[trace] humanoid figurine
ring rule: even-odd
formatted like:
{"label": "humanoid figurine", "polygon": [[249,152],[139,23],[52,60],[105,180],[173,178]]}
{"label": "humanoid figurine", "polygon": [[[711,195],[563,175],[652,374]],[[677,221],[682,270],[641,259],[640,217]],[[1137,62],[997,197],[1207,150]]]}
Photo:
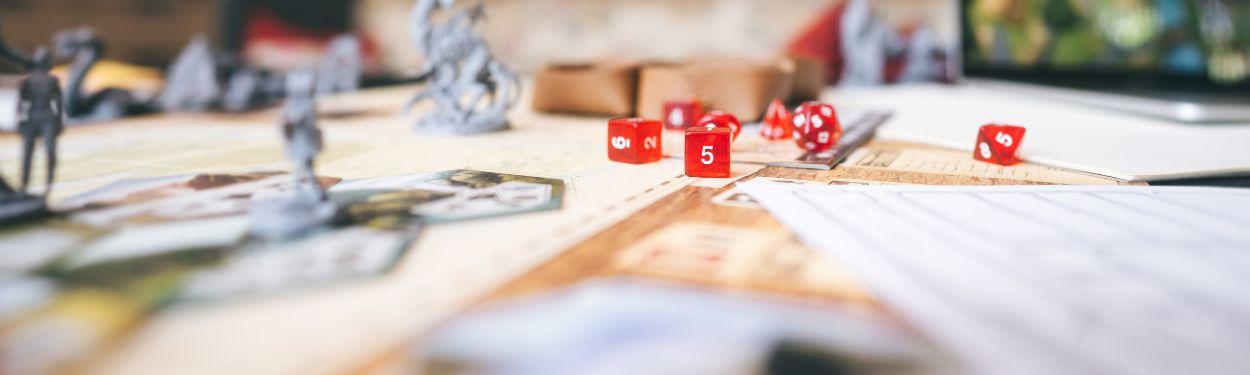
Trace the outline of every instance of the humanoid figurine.
{"label": "humanoid figurine", "polygon": [[324,57],[320,66],[317,78],[317,94],[321,95],[340,92],[356,91],[359,87],[363,68],[359,39],[353,35],[345,34],[334,38],[328,43]]}
{"label": "humanoid figurine", "polygon": [[19,192],[26,193],[28,185],[35,144],[38,138],[42,136],[46,159],[46,170],[45,197],[50,193],[55,174],[57,155],[56,150],[57,140],[63,128],[63,107],[59,80],[49,73],[51,58],[47,49],[41,46],[33,56],[34,65],[27,77],[23,79],[19,87],[18,130],[23,140],[22,169],[21,183]]}
{"label": "humanoid figurine", "polygon": [[290,196],[264,201],[253,202],[250,214],[252,218],[252,235],[267,239],[282,239],[300,235],[324,226],[335,216],[336,208],[332,202],[328,202],[325,192],[319,183],[314,171],[314,159],[322,149],[322,135],[316,124],[315,85],[315,74],[309,70],[297,70],[287,73],[287,97],[283,113],[282,130],[286,144],[285,155],[292,165],[293,183]]}
{"label": "humanoid figurine", "polygon": [[875,17],[871,9],[871,2],[864,0],[852,0],[847,4],[842,17],[840,35],[843,55],[847,57],[839,83],[846,85],[856,85],[860,86],[879,85],[884,82],[884,70],[888,44],[895,38],[893,31]]}
{"label": "humanoid figurine", "polygon": [[157,100],[160,107],[169,111],[203,111],[212,107],[219,98],[221,91],[220,84],[217,79],[217,64],[216,59],[207,39],[202,35],[198,35],[192,41],[179,55],[169,69],[167,74],[165,86]]}
{"label": "humanoid figurine", "polygon": [[[56,77],[48,73],[50,66],[50,56],[46,48],[40,47],[32,58],[26,61],[16,61],[21,65],[30,66],[30,73],[21,81],[19,89],[19,102],[17,107],[18,131],[22,138],[23,144],[21,184],[16,191],[0,176],[0,224],[43,216],[48,213],[46,199],[51,190],[55,174],[56,158],[56,141],[62,129],[62,106],[59,83]],[[27,193],[32,158],[36,141],[43,136],[47,170],[44,194],[39,196]],[[20,60],[26,56],[10,48],[0,40],[0,47],[5,58]]]}
{"label": "humanoid figurine", "polygon": [[414,129],[420,132],[438,134],[469,134],[503,130],[509,127],[504,112],[515,103],[519,96],[519,82],[516,76],[492,56],[484,40],[475,34],[472,28],[476,22],[484,17],[482,5],[478,4],[469,10],[458,11],[442,24],[433,24],[433,12],[437,9],[451,10],[455,0],[417,0],[412,13],[412,35],[416,47],[425,57],[421,77],[427,81],[426,87],[411,98],[405,107],[405,112],[426,99],[434,101],[434,108],[416,122]]}
{"label": "humanoid figurine", "polygon": [[66,117],[72,121],[100,121],[114,119],[134,113],[144,112],[143,106],[129,91],[115,88],[107,88],[90,95],[84,92],[83,85],[88,73],[99,60],[104,51],[104,43],[89,26],[59,32],[52,37],[57,58],[73,58],[72,68],[67,84],[64,107]]}
{"label": "humanoid figurine", "polygon": [[282,130],[286,143],[286,156],[293,165],[294,187],[302,199],[313,201],[325,201],[325,195],[314,174],[314,159],[323,149],[322,134],[316,123],[316,111],[314,91],[315,75],[310,71],[299,70],[288,73],[287,99],[283,114]]}

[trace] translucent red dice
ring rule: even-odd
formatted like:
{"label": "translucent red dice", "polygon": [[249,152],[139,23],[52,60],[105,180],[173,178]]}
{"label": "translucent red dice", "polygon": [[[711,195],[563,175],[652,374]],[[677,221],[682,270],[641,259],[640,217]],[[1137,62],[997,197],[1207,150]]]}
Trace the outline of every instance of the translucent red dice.
{"label": "translucent red dice", "polygon": [[696,99],[689,99],[687,100],[674,100],[666,101],[663,106],[664,126],[669,129],[682,130],[690,126],[694,125],[696,121],[702,117],[703,113],[703,108],[701,102]]}
{"label": "translucent red dice", "polygon": [[835,145],[842,134],[842,128],[832,104],[811,101],[802,104],[793,112],[791,121],[794,129],[793,137],[799,146],[810,151],[821,151],[829,149]]}
{"label": "translucent red dice", "polygon": [[791,121],[791,116],[784,104],[778,99],[774,99],[767,108],[764,118],[760,125],[760,135],[764,138],[770,140],[779,140],[788,139],[792,136],[793,128]]}
{"label": "translucent red dice", "polygon": [[640,164],[658,161],[661,157],[662,126],[659,121],[639,118],[624,118],[608,120],[608,156],[610,160],[627,163]]}
{"label": "translucent red dice", "polygon": [[695,127],[709,129],[719,127],[731,130],[731,141],[736,139],[741,132],[742,126],[738,119],[734,115],[716,110],[707,113],[696,123]]}
{"label": "translucent red dice", "polygon": [[1026,130],[1024,127],[996,124],[985,124],[979,130],[973,154],[974,159],[1006,166],[1015,164],[1020,161],[1017,155],[1017,151],[1019,147]]}
{"label": "translucent red dice", "polygon": [[727,127],[714,127],[710,128],[695,126],[687,129],[685,133],[685,170],[687,176],[694,177],[727,178],[731,176],[730,167],[730,153],[732,141],[732,131]]}

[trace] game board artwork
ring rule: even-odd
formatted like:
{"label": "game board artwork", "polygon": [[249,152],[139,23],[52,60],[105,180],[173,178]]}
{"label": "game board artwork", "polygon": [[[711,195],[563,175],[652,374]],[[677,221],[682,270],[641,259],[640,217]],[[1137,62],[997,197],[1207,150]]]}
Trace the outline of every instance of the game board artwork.
{"label": "game board artwork", "polygon": [[347,181],[335,186],[331,193],[333,199],[342,206],[348,207],[342,215],[354,222],[367,222],[376,217],[400,216],[417,218],[426,223],[451,222],[538,212],[561,209],[563,199],[564,185],[563,180],[471,170],[452,170],[428,174],[406,175]]}
{"label": "game board artwork", "polygon": [[519,100],[519,81],[515,74],[492,56],[484,40],[474,32],[473,26],[485,16],[481,3],[468,10],[459,10],[440,24],[434,23],[434,12],[439,9],[450,11],[455,0],[417,0],[411,18],[411,32],[415,46],[425,57],[420,78],[426,82],[424,89],[412,97],[405,106],[405,113],[421,102],[431,100],[435,106],[414,123],[414,130],[420,133],[447,135],[473,134],[503,130],[509,127],[505,112]]}

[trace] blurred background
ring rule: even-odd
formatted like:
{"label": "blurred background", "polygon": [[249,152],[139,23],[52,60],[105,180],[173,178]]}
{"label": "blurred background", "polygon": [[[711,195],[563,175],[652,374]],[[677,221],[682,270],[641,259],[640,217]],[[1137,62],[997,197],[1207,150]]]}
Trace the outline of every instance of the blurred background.
{"label": "blurred background", "polygon": [[[1195,0],[878,0],[869,2],[875,17],[901,31],[921,25],[931,30],[944,49],[965,45],[963,56],[972,70],[1006,73],[1037,69],[1086,72],[1092,75],[1204,76],[1219,84],[1246,84],[1250,41],[1250,5],[1242,1]],[[146,66],[165,67],[195,34],[208,34],[219,49],[237,54],[258,67],[283,69],[316,61],[323,46],[335,35],[352,31],[363,38],[369,74],[401,77],[414,72],[420,60],[407,34],[411,0],[0,0],[0,36],[26,52],[46,43],[54,32],[83,25],[92,27],[108,43],[104,58]],[[489,21],[479,26],[498,57],[518,71],[531,72],[546,62],[612,57],[675,59],[693,55],[774,56],[839,0],[586,0],[485,0]],[[16,73],[14,66],[2,65],[0,69]],[[969,32],[960,35],[961,21]]]}
{"label": "blurred background", "polygon": [[[195,34],[208,34],[219,48],[240,53],[258,66],[279,69],[317,60],[320,48],[334,35],[354,30],[364,38],[371,72],[401,75],[414,72],[420,59],[407,34],[411,0],[0,0],[0,34],[13,45],[28,51],[47,41],[54,32],[81,25],[92,26],[108,44],[105,58],[158,67],[166,66]],[[787,42],[837,0],[609,0],[587,1],[561,0],[485,0],[488,20],[479,28],[499,58],[520,72],[532,71],[548,61],[623,56],[634,58],[679,58],[696,54],[713,54],[768,57],[781,52]],[[943,0],[879,0],[871,2],[882,18],[899,25],[924,23],[933,27],[943,39],[953,42],[957,37],[956,2]]]}

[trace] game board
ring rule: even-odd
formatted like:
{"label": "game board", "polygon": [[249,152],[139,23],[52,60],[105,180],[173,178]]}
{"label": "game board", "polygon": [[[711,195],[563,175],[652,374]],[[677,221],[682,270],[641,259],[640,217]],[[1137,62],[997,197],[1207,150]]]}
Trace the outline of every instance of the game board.
{"label": "game board", "polygon": [[[558,210],[428,225],[386,276],[261,298],[248,298],[221,303],[177,306],[132,324],[116,324],[120,339],[114,349],[93,357],[84,368],[90,373],[157,374],[176,369],[200,373],[338,373],[387,368],[403,358],[413,340],[432,325],[474,303],[544,290],[593,277],[625,274],[676,281],[711,288],[794,295],[826,303],[842,303],[875,310],[871,297],[837,263],[815,256],[762,211],[712,202],[735,180],[748,176],[823,182],[964,183],[1091,183],[1087,176],[1043,168],[1018,176],[1012,170],[946,171],[927,163],[877,162],[890,150],[907,150],[910,160],[952,159],[950,151],[877,141],[866,149],[878,157],[851,155],[854,165],[827,171],[788,169],[745,163],[735,164],[732,179],[700,179],[683,176],[681,160],[668,158],[646,165],[618,164],[606,160],[606,118],[542,115],[528,111],[527,97],[510,114],[512,130],[466,137],[421,137],[408,132],[413,118],[396,115],[412,87],[398,87],[325,98],[319,102],[326,149],[318,160],[317,173],[347,181],[466,169],[563,180],[563,203]],[[274,125],[279,112],[269,110],[246,114],[161,115],[71,129],[62,136],[60,168],[52,206],[73,206],[72,196],[124,180],[210,173],[253,173],[283,169],[279,129]],[[692,234],[745,228],[749,230],[723,241],[744,243],[727,252],[727,264],[707,265],[713,272],[697,276],[686,275],[687,263],[649,260],[654,245],[690,243]],[[0,137],[0,168],[10,174],[16,164],[16,136]]]}

